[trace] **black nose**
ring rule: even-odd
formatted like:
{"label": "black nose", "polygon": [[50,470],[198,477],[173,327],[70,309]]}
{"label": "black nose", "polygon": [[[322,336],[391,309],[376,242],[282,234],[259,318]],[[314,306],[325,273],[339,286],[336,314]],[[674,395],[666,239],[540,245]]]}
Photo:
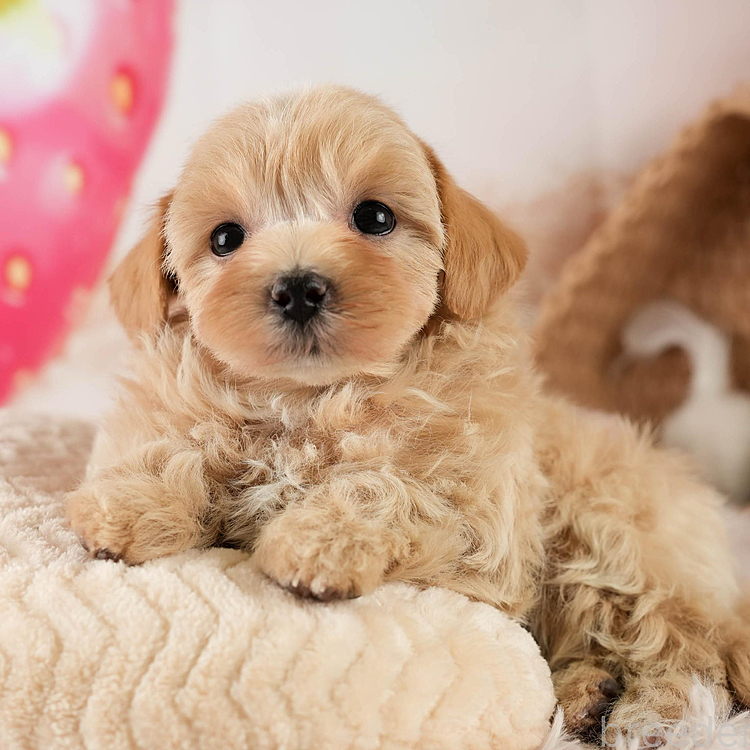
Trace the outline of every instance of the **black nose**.
{"label": "black nose", "polygon": [[315,273],[304,273],[282,277],[276,280],[271,289],[271,301],[282,313],[285,317],[293,321],[301,327],[318,314],[324,306],[329,295],[330,284],[326,279]]}

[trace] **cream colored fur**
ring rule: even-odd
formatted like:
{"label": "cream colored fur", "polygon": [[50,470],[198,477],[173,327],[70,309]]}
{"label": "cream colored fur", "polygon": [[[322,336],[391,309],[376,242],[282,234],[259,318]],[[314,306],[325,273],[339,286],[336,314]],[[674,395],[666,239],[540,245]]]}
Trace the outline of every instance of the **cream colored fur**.
{"label": "cream colored fur", "polygon": [[[92,554],[134,563],[220,542],[253,551],[257,564],[272,580],[300,594],[326,600],[369,594],[386,580],[441,586],[493,605],[529,624],[555,671],[556,689],[572,729],[595,730],[609,697],[602,680],[614,678],[624,690],[609,721],[628,725],[681,716],[695,672],[714,687],[720,704],[729,705],[731,687],[744,702],[750,700],[750,664],[736,655],[750,644],[747,627],[734,612],[737,590],[718,512],[720,497],[695,479],[679,457],[653,448],[650,438],[623,421],[589,415],[543,393],[515,318],[511,287],[526,260],[523,245],[487,208],[456,186],[434,154],[374,98],[334,87],[249,105],[223,119],[199,142],[173,194],[166,197],[150,233],[112,279],[116,310],[136,340],[132,374],[97,442],[86,480],[68,501],[70,522]],[[325,275],[336,292],[335,301],[304,334],[292,333],[269,306],[269,288],[278,276],[301,268]],[[389,204],[398,218],[397,228],[383,238],[360,235],[349,222],[354,205],[369,198]],[[212,229],[226,220],[243,224],[246,241],[230,258],[214,258],[208,244]]]}

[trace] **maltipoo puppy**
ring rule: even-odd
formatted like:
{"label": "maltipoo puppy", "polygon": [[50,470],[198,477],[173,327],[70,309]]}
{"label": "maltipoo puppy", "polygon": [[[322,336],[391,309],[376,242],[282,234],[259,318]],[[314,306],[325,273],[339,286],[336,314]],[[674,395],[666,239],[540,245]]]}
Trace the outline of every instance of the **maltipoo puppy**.
{"label": "maltipoo puppy", "polygon": [[593,416],[543,393],[507,293],[525,266],[524,243],[489,210],[456,184],[433,152],[378,100],[344,88],[324,88],[244,105],[219,121],[198,142],[173,192],[164,198],[145,238],[124,260],[110,280],[115,311],[134,340],[133,373],[97,440],[85,481],[68,499],[69,520],[92,556],[134,564],[195,547],[225,544],[249,550],[267,576],[296,594],[325,601],[366,595],[387,579],[443,586],[491,604],[529,624],[547,657],[569,726],[580,731],[597,728],[613,700],[608,727],[633,732],[660,718],[679,718],[695,673],[717,690],[720,703],[750,702],[750,636],[736,609],[737,592],[715,493],[694,478],[679,456],[654,449],[648,437],[623,420]]}

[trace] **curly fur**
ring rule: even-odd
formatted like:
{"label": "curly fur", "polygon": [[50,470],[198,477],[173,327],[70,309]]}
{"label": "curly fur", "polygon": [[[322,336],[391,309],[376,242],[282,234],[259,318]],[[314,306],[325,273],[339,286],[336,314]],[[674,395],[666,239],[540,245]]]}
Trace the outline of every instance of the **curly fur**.
{"label": "curly fur", "polygon": [[[515,318],[512,285],[526,261],[523,243],[489,211],[455,184],[437,158],[395,115],[375,100],[345,89],[328,88],[245,106],[220,121],[198,144],[174,192],[166,197],[147,237],[125,260],[112,279],[114,308],[134,338],[133,376],[123,384],[120,402],[100,433],[85,483],[69,498],[69,519],[92,554],[136,563],[196,546],[224,544],[252,550],[266,575],[299,594],[325,600],[366,594],[388,579],[442,586],[494,605],[528,622],[557,675],[558,694],[572,729],[591,730],[601,703],[600,682],[613,678],[624,688],[609,722],[628,725],[681,716],[695,672],[715,689],[719,707],[730,704],[731,690],[744,702],[750,701],[747,626],[735,612],[737,590],[717,509],[721,498],[694,477],[679,456],[654,449],[650,437],[620,419],[585,413],[543,392]],[[276,275],[308,267],[333,280],[337,302],[304,335],[284,328],[267,304],[268,287]],[[393,234],[377,238],[359,236],[348,223],[353,205],[369,197],[393,206],[399,222]],[[223,221],[242,222],[249,237],[232,258],[216,259],[207,248],[212,228]]]}

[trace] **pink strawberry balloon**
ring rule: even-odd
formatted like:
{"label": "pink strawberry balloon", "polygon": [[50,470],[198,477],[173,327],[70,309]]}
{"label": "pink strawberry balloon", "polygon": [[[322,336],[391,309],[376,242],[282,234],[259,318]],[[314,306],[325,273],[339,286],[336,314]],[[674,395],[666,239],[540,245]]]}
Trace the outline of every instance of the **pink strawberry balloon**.
{"label": "pink strawberry balloon", "polygon": [[171,26],[172,0],[0,0],[0,253],[0,402],[60,346],[71,321],[73,307],[97,280],[113,239],[130,187],[164,99],[172,41]]}

